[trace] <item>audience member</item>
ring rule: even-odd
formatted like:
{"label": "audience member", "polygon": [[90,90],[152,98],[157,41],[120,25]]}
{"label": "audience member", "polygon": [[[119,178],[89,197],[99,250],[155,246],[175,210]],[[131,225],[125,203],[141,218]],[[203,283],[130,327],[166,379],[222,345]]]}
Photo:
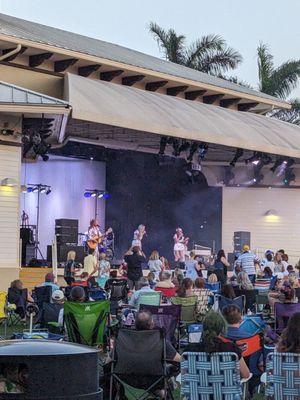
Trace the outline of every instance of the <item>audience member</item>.
{"label": "audience member", "polygon": [[242,271],[238,274],[237,279],[237,283],[240,288],[246,290],[251,290],[253,289],[253,285],[251,281],[247,272],[246,271]]}
{"label": "audience member", "polygon": [[210,274],[207,280],[209,284],[213,284],[218,282],[218,278],[216,274],[215,273],[211,273],[213,274]]}
{"label": "audience member", "polygon": [[257,256],[253,253],[251,252],[249,246],[244,244],[243,248],[243,252],[239,257],[237,260],[236,264],[242,267],[242,271],[246,272],[252,284],[256,283],[255,282],[256,274],[256,265],[260,268],[259,264],[259,260]]}
{"label": "audience member", "polygon": [[142,264],[146,262],[146,259],[144,255],[138,246],[134,246],[132,249],[132,254],[130,255],[125,255],[125,261],[127,264],[127,268],[128,268],[127,272],[128,282],[129,287],[132,291],[133,287],[136,291],[138,288],[138,282],[141,277],[143,277],[142,266]]}
{"label": "audience member", "polygon": [[187,297],[194,296],[193,287],[193,281],[189,278],[184,278],[182,281],[182,282],[178,289],[177,288],[176,295],[179,297],[183,297],[183,298]]}
{"label": "audience member", "polygon": [[282,333],[277,346],[277,351],[280,352],[296,353],[299,354],[300,352],[300,313],[296,313],[290,317],[286,327]]}
{"label": "audience member", "polygon": [[267,279],[272,278],[273,274],[273,273],[270,267],[268,266],[266,266],[263,271],[263,276],[261,276],[265,279]]}
{"label": "audience member", "polygon": [[151,273],[152,271],[155,275],[155,279],[158,280],[159,278],[159,274],[162,270],[163,268],[163,264],[161,260],[160,259],[158,251],[154,250],[151,254],[148,263],[148,265]]}
{"label": "audience member", "polygon": [[65,301],[65,297],[63,292],[61,291],[63,290],[55,290],[52,294],[52,303],[46,305],[48,306],[43,310],[43,315],[42,319],[44,324],[46,325],[50,322],[54,322],[58,323],[59,326],[63,326],[63,306]]}
{"label": "audience member", "polygon": [[242,318],[241,310],[240,310],[238,306],[237,306],[233,304],[232,305],[228,305],[223,308],[222,313],[227,323],[227,327],[225,336],[233,340],[236,340],[249,337],[249,332],[241,328]]}
{"label": "audience member", "polygon": [[177,289],[181,284],[184,278],[182,271],[178,266],[176,269],[175,267],[174,274],[172,280],[172,281]]}
{"label": "audience member", "polygon": [[103,251],[99,256],[99,269],[98,267],[99,272],[98,279],[98,283],[101,288],[104,288],[106,282],[109,277],[110,269],[110,263],[107,259],[106,255]]}
{"label": "audience member", "polygon": [[219,250],[219,251],[216,258],[214,266],[214,272],[217,276],[218,277],[218,281],[220,281],[222,285],[226,283],[227,277],[227,270],[230,265],[226,258],[224,250]]}
{"label": "audience member", "polygon": [[74,251],[69,251],[67,255],[67,262],[65,263],[64,270],[64,279],[69,287],[71,284],[75,279],[74,280],[74,275],[76,267],[76,263],[75,260],[76,256],[76,252]]}
{"label": "audience member", "polygon": [[233,285],[227,284],[225,286],[224,284],[222,288],[221,289],[221,295],[229,299],[234,299],[236,297],[235,294],[234,290],[232,286]]}
{"label": "audience member", "polygon": [[265,254],[265,258],[261,263],[262,268],[266,268],[267,267],[271,269],[273,275],[275,267],[275,262],[274,264],[273,258],[274,256],[273,251],[269,250],[267,250]]}
{"label": "audience member", "polygon": [[275,274],[279,273],[283,273],[284,271],[284,266],[282,262],[282,254],[279,250],[275,255],[274,260],[274,272]]}
{"label": "audience member", "polygon": [[171,279],[172,274],[171,273],[170,271],[166,270],[161,274],[161,280],[156,284],[156,288],[174,288],[175,286]]}
{"label": "audience member", "polygon": [[288,277],[288,280],[291,285],[292,288],[295,289],[299,288],[300,284],[299,286],[299,281],[296,275],[295,275],[291,273],[290,274]]}
{"label": "audience member", "polygon": [[89,276],[88,272],[82,272],[79,277],[75,278],[77,279],[71,283],[71,286],[80,286],[87,287],[88,285]]}
{"label": "audience member", "polygon": [[148,282],[151,289],[155,289],[157,283],[155,279],[155,275],[154,272],[149,272],[147,276]]}
{"label": "audience member", "polygon": [[239,365],[241,377],[246,379],[250,377],[250,372],[242,356],[242,351],[237,345],[232,342],[226,342],[226,343],[221,340],[220,336],[225,330],[225,323],[224,319],[220,314],[213,311],[210,311],[204,319],[203,324],[203,328],[202,341],[199,343],[195,343],[187,345],[186,351],[197,352],[215,353],[216,352],[233,352],[237,354],[239,361]]}
{"label": "audience member", "polygon": [[197,296],[197,306],[196,310],[197,314],[198,315],[202,316],[206,314],[209,308],[209,302],[210,296],[213,296],[213,294],[210,290],[205,288],[205,280],[202,278],[197,278],[195,281],[194,285],[193,294]]}
{"label": "audience member", "polygon": [[138,303],[138,300],[141,293],[150,292],[154,292],[154,290],[150,288],[148,280],[146,277],[141,277],[138,282],[139,289],[137,290],[133,293],[129,302],[130,305],[134,307],[137,307]]}
{"label": "audience member", "polygon": [[196,259],[195,261],[195,253],[191,251],[186,261],[185,262],[186,278],[190,278],[193,282],[198,277],[200,272],[201,272],[201,269],[197,261]]}
{"label": "audience member", "polygon": [[92,276],[97,273],[98,269],[98,261],[97,259],[95,250],[91,249],[89,249],[89,253],[88,254],[84,259],[84,265],[83,272],[86,272],[90,278],[91,275]]}
{"label": "audience member", "polygon": [[15,304],[16,308],[15,311],[21,318],[25,318],[25,311],[26,303],[29,302],[34,302],[33,298],[31,296],[27,290],[27,295],[25,299],[23,289],[23,285],[22,280],[18,279],[13,281],[12,280],[10,287],[9,292],[8,290],[7,300],[9,304]]}
{"label": "audience member", "polygon": [[58,285],[54,283],[55,277],[53,273],[47,273],[45,276],[45,282],[40,286],[51,286],[52,290],[52,294],[55,290],[59,290],[60,289]]}
{"label": "audience member", "polygon": [[81,286],[76,286],[72,288],[70,294],[70,300],[74,302],[84,302],[86,299],[86,294],[84,288]]}

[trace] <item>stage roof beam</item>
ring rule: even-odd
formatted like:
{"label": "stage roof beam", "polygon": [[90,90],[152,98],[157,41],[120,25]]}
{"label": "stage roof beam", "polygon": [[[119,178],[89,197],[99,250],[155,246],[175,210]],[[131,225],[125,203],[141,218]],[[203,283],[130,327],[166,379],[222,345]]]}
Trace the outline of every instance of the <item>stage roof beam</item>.
{"label": "stage roof beam", "polygon": [[177,96],[179,93],[183,92],[188,89],[189,86],[174,86],[176,87],[171,87],[167,89],[167,95],[173,96]]}
{"label": "stage roof beam", "polygon": [[32,67],[36,67],[40,66],[43,62],[49,59],[53,56],[53,53],[51,52],[45,52],[38,54],[29,56],[29,66]]}
{"label": "stage roof beam", "polygon": [[[5,58],[6,63],[7,62],[12,61],[19,55],[23,54],[27,49],[27,47],[23,46],[22,46],[19,52],[16,53],[7,58]],[[3,49],[2,51],[2,55],[4,55],[14,50],[14,48],[10,48],[8,49]]]}
{"label": "stage roof beam", "polygon": [[67,59],[56,61],[54,63],[54,71],[57,72],[62,72],[66,71],[69,67],[75,64],[78,60],[79,59],[73,58],[69,58],[71,59]]}
{"label": "stage roof beam", "polygon": [[78,73],[80,76],[87,77],[91,75],[92,73],[97,71],[101,66],[100,64],[93,64],[91,65],[83,66],[78,68]]}
{"label": "stage roof beam", "polygon": [[185,93],[185,99],[190,100],[195,100],[199,97],[204,95],[207,91],[205,90],[196,90],[192,91],[189,91]]}
{"label": "stage roof beam", "polygon": [[156,81],[147,83],[145,87],[146,90],[155,92],[156,91],[160,88],[166,85],[168,82],[167,80],[163,80],[161,81]]}
{"label": "stage roof beam", "polygon": [[140,81],[142,81],[145,77],[145,75],[132,75],[134,76],[129,76],[122,78],[122,84],[126,86],[131,86]]}
{"label": "stage roof beam", "polygon": [[230,106],[238,104],[241,100],[241,98],[233,98],[229,99],[226,99],[220,100],[220,106],[226,108],[230,107]]}
{"label": "stage roof beam", "polygon": [[110,70],[112,71],[107,71],[100,73],[100,79],[108,82],[112,81],[115,78],[119,76],[123,73],[124,73],[124,70]]}
{"label": "stage roof beam", "polygon": [[208,104],[213,104],[219,100],[220,100],[225,96],[222,94],[214,94],[216,95],[203,96],[203,103]]}

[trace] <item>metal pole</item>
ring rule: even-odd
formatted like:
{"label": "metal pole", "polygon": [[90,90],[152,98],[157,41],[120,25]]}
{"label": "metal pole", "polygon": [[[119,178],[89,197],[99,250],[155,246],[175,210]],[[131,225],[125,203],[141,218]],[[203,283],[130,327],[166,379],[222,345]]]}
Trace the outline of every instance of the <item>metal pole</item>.
{"label": "metal pole", "polygon": [[39,242],[39,220],[40,202],[40,190],[38,191],[37,202],[37,208],[36,225],[36,243],[35,254],[35,258],[37,258]]}
{"label": "metal pole", "polygon": [[98,206],[97,208],[98,204],[98,197],[96,194],[95,199],[95,219],[97,219],[98,215]]}

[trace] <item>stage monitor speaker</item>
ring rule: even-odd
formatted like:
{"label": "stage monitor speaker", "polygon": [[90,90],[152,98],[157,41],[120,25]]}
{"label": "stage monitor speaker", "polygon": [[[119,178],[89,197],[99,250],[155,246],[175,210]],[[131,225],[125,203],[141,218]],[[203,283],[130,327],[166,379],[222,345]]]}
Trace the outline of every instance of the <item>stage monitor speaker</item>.
{"label": "stage monitor speaker", "polygon": [[234,232],[234,252],[242,252],[243,246],[245,245],[249,245],[247,246],[251,247],[251,236],[250,232],[244,231],[236,231],[238,232]]}

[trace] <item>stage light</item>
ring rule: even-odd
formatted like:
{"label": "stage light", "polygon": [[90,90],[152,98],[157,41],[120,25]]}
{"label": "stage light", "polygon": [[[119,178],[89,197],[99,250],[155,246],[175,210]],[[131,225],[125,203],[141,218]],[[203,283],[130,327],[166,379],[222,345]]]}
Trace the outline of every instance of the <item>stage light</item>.
{"label": "stage light", "polygon": [[46,195],[49,195],[51,192],[51,188],[48,188],[46,191]]}
{"label": "stage light", "polygon": [[46,193],[46,189],[47,191],[46,187],[42,187],[41,189],[40,187],[40,193]]}
{"label": "stage light", "polygon": [[205,143],[200,143],[200,145],[198,149],[199,156],[200,160],[203,160],[204,159],[206,154],[207,154],[208,149],[208,145]]}
{"label": "stage light", "polygon": [[252,157],[249,158],[245,160],[246,165],[247,164],[251,163],[256,166],[260,163],[262,154],[259,152],[254,152],[252,156]]}
{"label": "stage light", "polygon": [[176,158],[177,157],[180,155],[179,147],[180,148],[179,140],[174,138],[172,140],[173,150],[173,154]]}
{"label": "stage light", "polygon": [[32,192],[35,193],[39,192],[39,186],[38,188],[37,186],[33,188]]}
{"label": "stage light", "polygon": [[110,194],[109,193],[105,193],[103,197],[106,201],[108,199],[110,198]]}
{"label": "stage light", "polygon": [[91,197],[91,192],[87,191],[84,192],[84,197],[89,198]]}
{"label": "stage light", "polygon": [[91,192],[91,197],[96,197],[97,193],[93,192],[92,194]]}
{"label": "stage light", "polygon": [[190,147],[191,146],[189,142],[185,140],[183,140],[179,148],[179,153],[181,153],[187,151]]}
{"label": "stage light", "polygon": [[31,187],[27,187],[27,193],[29,193],[33,192],[33,188]]}
{"label": "stage light", "polygon": [[281,157],[277,157],[274,164],[270,169],[273,173],[275,173],[276,169],[284,163],[284,159]]}
{"label": "stage light", "polygon": [[191,162],[193,159],[194,155],[198,149],[199,148],[199,144],[196,142],[192,142],[191,147],[190,145],[190,150],[189,155],[187,159],[187,160]]}
{"label": "stage light", "polygon": [[103,197],[104,197],[104,193],[99,193],[98,196],[99,199]]}
{"label": "stage light", "polygon": [[165,151],[168,140],[168,137],[166,136],[162,136],[160,140],[160,145],[159,152],[158,154],[162,156],[165,154]]}
{"label": "stage light", "polygon": [[294,182],[296,178],[295,174],[292,168],[286,168],[284,176],[284,178],[283,182],[285,186],[289,186],[291,182]]}
{"label": "stage light", "polygon": [[237,148],[234,156],[231,162],[230,161],[230,166],[234,167],[239,158],[243,156],[244,150],[240,148]]}

